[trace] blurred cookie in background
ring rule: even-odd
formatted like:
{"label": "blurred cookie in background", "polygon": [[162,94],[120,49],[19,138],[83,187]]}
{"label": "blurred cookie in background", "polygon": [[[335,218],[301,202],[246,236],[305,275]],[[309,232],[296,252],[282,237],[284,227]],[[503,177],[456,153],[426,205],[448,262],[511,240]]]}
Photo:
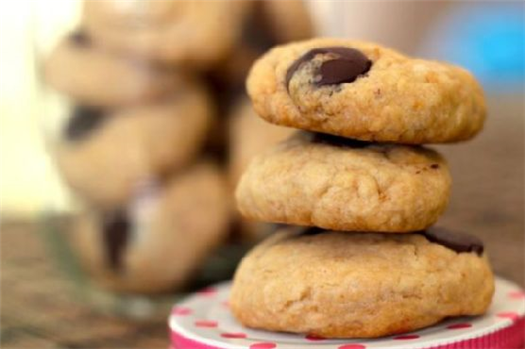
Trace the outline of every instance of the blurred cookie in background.
{"label": "blurred cookie in background", "polygon": [[96,46],[85,31],[78,30],[63,39],[55,48],[44,63],[44,78],[50,86],[83,104],[97,106],[113,106],[130,105],[151,100],[167,94],[178,84],[178,77],[173,70],[150,63],[125,57],[117,56],[107,52]]}
{"label": "blurred cookie in background", "polygon": [[130,199],[134,187],[139,180],[146,178],[161,178],[171,171],[183,168],[195,158],[203,145],[206,133],[213,121],[213,108],[205,91],[196,85],[188,84],[185,88],[168,98],[156,103],[121,109],[115,111],[82,106],[76,107],[54,149],[57,165],[65,181],[80,198],[89,203],[107,209],[120,207]]}
{"label": "blurred cookie in background", "polygon": [[257,0],[263,7],[263,16],[266,16],[268,23],[268,29],[273,35],[279,43],[285,43],[291,41],[302,40],[311,37],[315,34],[315,26],[307,5],[304,0],[270,1]]}
{"label": "blurred cookie in background", "polygon": [[207,1],[175,0],[145,1],[123,0],[86,0],[83,7],[82,22],[96,42],[107,48],[134,56],[161,62],[183,64],[202,69],[226,57],[234,47],[247,5],[244,1],[231,2],[223,0]]}
{"label": "blurred cookie in background", "polygon": [[178,290],[186,284],[203,261],[226,238],[230,215],[228,202],[229,198],[226,182],[219,170],[213,163],[202,161],[173,176],[163,185],[147,179],[137,184],[135,195],[131,201],[119,209],[102,212],[88,209],[78,217],[71,233],[72,245],[79,255],[82,264],[97,283],[113,291],[124,293],[147,293],[168,292]]}
{"label": "blurred cookie in background", "polygon": [[244,83],[249,70],[254,61],[266,51],[277,45],[293,41],[306,39],[312,37],[315,33],[315,27],[306,2],[300,0],[272,1],[255,0],[249,1],[245,13],[241,30],[241,34],[235,48],[227,58],[218,66],[216,74],[222,79],[228,81],[232,88],[239,93],[244,91]]}
{"label": "blurred cookie in background", "polygon": [[[242,97],[235,105],[229,120],[229,131],[230,139],[229,146],[230,150],[229,155],[229,176],[231,191],[233,192],[241,176],[247,167],[253,157],[263,152],[267,149],[292,135],[296,131],[293,129],[274,125],[267,122],[256,115],[250,102],[247,97]],[[274,225],[262,222],[252,221],[242,218],[238,214],[238,227],[240,238],[247,240],[257,240],[264,237],[272,232]]]}

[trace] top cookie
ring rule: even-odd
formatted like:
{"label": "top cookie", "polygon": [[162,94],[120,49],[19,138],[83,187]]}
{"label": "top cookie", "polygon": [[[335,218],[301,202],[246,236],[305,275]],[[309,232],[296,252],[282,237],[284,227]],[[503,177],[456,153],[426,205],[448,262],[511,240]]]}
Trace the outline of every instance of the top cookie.
{"label": "top cookie", "polygon": [[247,80],[247,88],[255,109],[261,117],[276,124],[368,141],[393,142],[412,144],[457,142],[472,138],[481,130],[486,116],[486,109],[482,89],[472,75],[464,69],[444,63],[410,58],[390,49],[371,43],[338,39],[314,39],[273,48],[255,63]]}

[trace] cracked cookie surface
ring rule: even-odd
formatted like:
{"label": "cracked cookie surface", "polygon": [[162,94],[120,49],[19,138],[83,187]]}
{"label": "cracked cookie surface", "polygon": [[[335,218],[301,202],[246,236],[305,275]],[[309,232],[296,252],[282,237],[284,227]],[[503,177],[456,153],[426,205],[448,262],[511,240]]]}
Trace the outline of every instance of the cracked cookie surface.
{"label": "cracked cookie surface", "polygon": [[413,331],[436,323],[445,317],[483,314],[489,306],[494,290],[493,276],[487,258],[483,253],[467,252],[458,253],[442,245],[430,242],[424,235],[414,234],[345,233],[319,230],[309,235],[304,228],[288,227],[282,229],[255,248],[243,259],[236,273],[229,302],[233,314],[245,326],[264,330],[302,333],[329,338],[366,338]]}
{"label": "cracked cookie surface", "polygon": [[362,140],[411,144],[456,142],[470,139],[482,129],[486,114],[486,108],[482,89],[473,76],[462,68],[441,62],[410,58],[393,50],[370,43],[337,39],[313,39],[274,48],[255,63],[247,80],[247,88],[255,109],[261,117],[275,124]]}
{"label": "cracked cookie surface", "polygon": [[451,180],[447,164],[437,152],[422,147],[367,143],[328,135],[301,132],[253,159],[240,181],[236,191],[237,204],[240,211],[247,218],[262,221],[321,227],[327,229],[348,231],[407,232],[425,229],[434,223],[447,206],[450,190]]}

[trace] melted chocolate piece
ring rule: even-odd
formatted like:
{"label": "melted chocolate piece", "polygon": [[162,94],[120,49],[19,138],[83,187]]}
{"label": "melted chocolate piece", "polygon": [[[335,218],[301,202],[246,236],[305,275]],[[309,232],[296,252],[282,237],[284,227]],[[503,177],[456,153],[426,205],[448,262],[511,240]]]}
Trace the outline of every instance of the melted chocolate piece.
{"label": "melted chocolate piece", "polygon": [[303,131],[298,131],[299,136],[304,138],[312,143],[325,144],[338,147],[359,148],[364,148],[370,145],[369,142],[352,139],[347,138],[328,134],[311,132]]}
{"label": "melted chocolate piece", "polygon": [[98,127],[100,127],[105,119],[106,112],[101,108],[85,106],[76,106],[66,126],[64,133],[66,138],[71,141],[77,141],[83,139]]}
{"label": "melted chocolate piece", "polygon": [[128,241],[130,226],[126,213],[123,211],[119,211],[111,214],[106,214],[103,219],[103,224],[102,231],[106,252],[107,262],[111,268],[117,271],[122,268],[122,257]]}
{"label": "melted chocolate piece", "polygon": [[322,62],[315,75],[315,80],[314,85],[319,86],[331,85],[345,83],[351,83],[361,76],[365,74],[370,70],[372,63],[363,53],[358,50],[352,48],[338,47],[327,47],[323,48],[312,49],[295,61],[289,68],[286,75],[286,83],[287,87],[294,74],[303,64],[312,60],[317,54],[331,55],[335,58]]}
{"label": "melted chocolate piece", "polygon": [[91,45],[91,40],[90,38],[85,31],[81,30],[77,30],[69,36],[69,40],[73,43],[78,46],[86,47]]}
{"label": "melted chocolate piece", "polygon": [[420,233],[427,238],[431,242],[442,245],[458,253],[469,252],[474,252],[480,256],[483,254],[484,248],[483,242],[478,238],[472,235],[454,231],[450,231],[439,227],[433,227]]}

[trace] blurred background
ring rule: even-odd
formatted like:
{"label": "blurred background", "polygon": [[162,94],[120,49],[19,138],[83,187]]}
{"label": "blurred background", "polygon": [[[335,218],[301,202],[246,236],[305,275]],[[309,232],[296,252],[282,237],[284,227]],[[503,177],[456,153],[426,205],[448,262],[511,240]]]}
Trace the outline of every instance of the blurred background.
{"label": "blurred background", "polygon": [[374,41],[412,55],[457,63],[473,72],[485,89],[490,114],[483,133],[470,143],[436,147],[448,158],[454,180],[451,203],[440,223],[477,235],[485,241],[495,272],[524,286],[524,171],[525,3],[516,1],[470,2],[448,1],[181,1],[159,0],[153,2],[105,0],[86,1],[42,0],[0,3],[0,210],[1,346],[19,348],[48,347],[166,347],[168,343],[165,321],[171,304],[186,293],[230,277],[245,250],[272,232],[272,225],[247,222],[236,213],[232,195],[235,184],[250,158],[288,136],[292,130],[267,124],[255,116],[244,92],[244,80],[252,61],[274,45],[316,36],[340,37]]}

